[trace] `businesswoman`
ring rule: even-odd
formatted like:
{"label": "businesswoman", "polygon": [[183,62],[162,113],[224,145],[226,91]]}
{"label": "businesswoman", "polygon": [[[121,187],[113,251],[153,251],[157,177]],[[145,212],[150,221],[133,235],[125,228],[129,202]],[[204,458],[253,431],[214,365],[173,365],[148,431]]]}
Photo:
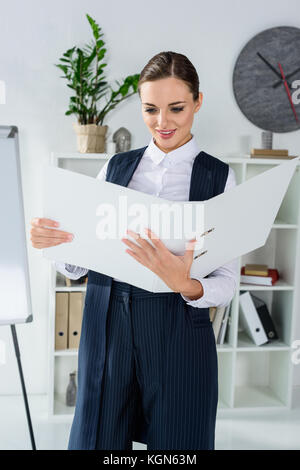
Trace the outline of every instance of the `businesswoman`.
{"label": "businesswoman", "polygon": [[[215,428],[218,397],[218,365],[215,339],[208,307],[228,305],[236,290],[237,260],[228,263],[204,278],[190,275],[195,239],[190,241],[183,256],[177,256],[170,252],[159,238],[150,229],[147,233],[153,244],[132,230],[121,240],[128,255],[158,275],[170,288],[172,292],[154,293],[136,287],[117,279],[80,267],[56,262],[56,268],[69,278],[77,279],[88,273],[88,279],[78,357],[78,390],[75,413],[70,435],[68,449],[132,449],[132,441],[145,442],[149,450],[191,450],[215,448]],[[170,200],[187,201],[208,200],[235,185],[234,173],[226,163],[200,150],[191,130],[195,114],[201,108],[203,96],[199,89],[199,79],[194,66],[185,55],[169,51],[160,53],[152,57],[141,72],[138,89],[144,121],[151,135],[150,144],[144,147],[115,155],[103,166],[97,178]],[[35,248],[45,248],[67,242],[68,233],[55,228],[53,220],[36,218],[31,221],[31,241]]]}

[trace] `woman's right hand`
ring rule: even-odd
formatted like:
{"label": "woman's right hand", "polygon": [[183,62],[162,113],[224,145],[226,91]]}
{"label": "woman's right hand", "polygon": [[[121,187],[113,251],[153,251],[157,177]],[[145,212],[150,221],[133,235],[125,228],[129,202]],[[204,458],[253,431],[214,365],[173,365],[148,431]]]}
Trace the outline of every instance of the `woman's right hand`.
{"label": "woman's right hand", "polygon": [[[73,238],[73,234],[63,231],[57,229],[55,225],[56,221],[50,219],[44,218],[32,218],[31,223],[32,228],[30,230],[32,246],[35,248],[40,249],[58,245],[65,242],[70,242]],[[52,228],[46,228],[45,226],[54,227]],[[68,237],[71,236],[71,238]]]}

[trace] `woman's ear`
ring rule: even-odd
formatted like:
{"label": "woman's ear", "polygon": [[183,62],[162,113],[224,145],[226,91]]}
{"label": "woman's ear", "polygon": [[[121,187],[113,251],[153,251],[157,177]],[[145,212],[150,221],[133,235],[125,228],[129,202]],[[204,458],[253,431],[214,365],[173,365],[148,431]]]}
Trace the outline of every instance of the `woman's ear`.
{"label": "woman's ear", "polygon": [[194,112],[197,112],[200,108],[202,104],[203,98],[203,93],[201,92],[199,92],[198,98],[198,102],[195,108]]}

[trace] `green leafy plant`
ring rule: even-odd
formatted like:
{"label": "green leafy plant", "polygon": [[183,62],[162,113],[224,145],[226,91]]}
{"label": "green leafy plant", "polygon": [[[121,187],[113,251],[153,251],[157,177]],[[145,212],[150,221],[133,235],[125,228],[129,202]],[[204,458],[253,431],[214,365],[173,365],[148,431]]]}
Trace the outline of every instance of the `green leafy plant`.
{"label": "green leafy plant", "polygon": [[[68,82],[67,86],[75,91],[75,96],[70,96],[69,108],[65,115],[75,114],[79,124],[93,124],[102,125],[105,117],[109,111],[113,109],[122,101],[128,98],[136,93],[139,78],[139,74],[127,76],[121,83],[116,80],[118,88],[115,92],[105,79],[103,69],[108,65],[103,60],[106,52],[105,43],[101,38],[103,35],[99,26],[87,13],[86,16],[92,29],[94,40],[82,48],[76,47],[67,50],[59,60],[61,64],[53,64],[65,73],[61,78],[65,78]],[[99,100],[106,97],[110,89],[110,95],[102,109],[98,110],[97,107]]]}

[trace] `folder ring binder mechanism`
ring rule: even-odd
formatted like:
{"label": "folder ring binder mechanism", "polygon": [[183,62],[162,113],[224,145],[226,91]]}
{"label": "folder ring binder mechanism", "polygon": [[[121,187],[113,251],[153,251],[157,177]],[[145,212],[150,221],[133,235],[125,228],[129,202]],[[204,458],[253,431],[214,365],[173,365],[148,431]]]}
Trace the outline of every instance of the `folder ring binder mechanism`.
{"label": "folder ring binder mechanism", "polygon": [[[60,222],[60,229],[75,234],[72,243],[63,243],[43,250],[43,256],[53,261],[59,261],[83,267],[118,279],[151,292],[173,292],[162,279],[127,253],[126,246],[121,239],[126,233],[122,230],[122,236],[112,236],[100,239],[97,235],[97,227],[103,208],[102,204],[113,208],[115,223],[109,223],[109,229],[118,225],[121,216],[121,227],[131,228],[144,237],[144,227],[153,231],[173,254],[180,255],[184,253],[187,241],[194,236],[166,237],[163,232],[162,225],[157,218],[150,224],[139,224],[141,230],[133,229],[130,218],[136,216],[128,212],[127,207],[141,207],[149,215],[153,206],[166,206],[170,212],[175,202],[112,183],[61,168],[46,165],[44,169],[44,196],[43,216]],[[182,213],[187,205],[199,207],[203,232],[196,245],[190,272],[191,277],[198,276],[205,277],[224,264],[256,249],[265,244],[288,187],[299,161],[299,157],[273,167],[214,197],[204,201],[175,201]],[[177,223],[181,227],[195,227],[196,213],[189,210],[187,221],[174,215],[176,222],[184,220],[184,224]],[[126,199],[126,209],[119,209],[120,200]],[[80,194],[73,191],[74,187],[82,187]],[[65,194],[73,194],[68,199]]]}
{"label": "folder ring binder mechanism", "polygon": [[[204,236],[213,231],[215,229],[214,227],[204,232],[200,235],[200,237]],[[201,253],[194,257],[194,260],[198,258],[204,254],[207,253],[207,250],[206,250],[202,252]]]}

